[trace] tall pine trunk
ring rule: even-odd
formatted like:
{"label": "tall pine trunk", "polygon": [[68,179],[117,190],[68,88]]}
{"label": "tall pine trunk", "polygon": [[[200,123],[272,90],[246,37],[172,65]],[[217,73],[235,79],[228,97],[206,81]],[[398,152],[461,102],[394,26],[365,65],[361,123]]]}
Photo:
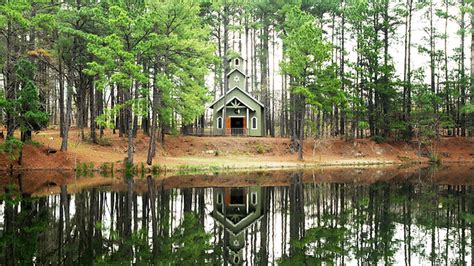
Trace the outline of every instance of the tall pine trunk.
{"label": "tall pine trunk", "polygon": [[404,140],[411,140],[413,135],[413,131],[411,121],[411,48],[412,26],[412,13],[413,9],[412,5],[414,0],[407,0],[407,4],[408,12],[405,24],[405,46],[404,69],[404,92],[403,96],[404,100],[403,106],[404,110],[404,121],[406,125],[406,128],[404,136]]}
{"label": "tall pine trunk", "polygon": [[155,67],[153,77],[153,82],[152,87],[153,91],[152,106],[152,118],[151,135],[149,141],[148,153],[147,158],[147,164],[150,165],[152,164],[152,161],[156,153],[156,140],[158,121],[158,90],[156,82],[156,78],[157,72],[158,70],[156,66]]}
{"label": "tall pine trunk", "polygon": [[[460,66],[460,76],[461,80],[460,87],[460,108],[464,107],[466,103],[466,85],[467,81],[465,73],[465,35],[466,30],[465,23],[465,8],[466,10],[465,0],[461,0],[460,5],[460,9],[461,17],[460,24],[461,44],[460,48],[461,56],[460,61],[461,59]],[[466,136],[466,112],[461,112],[460,116],[460,120],[461,136]]]}
{"label": "tall pine trunk", "polygon": [[68,147],[68,141],[69,131],[71,123],[72,109],[72,101],[73,87],[73,83],[71,80],[72,74],[72,70],[69,70],[68,77],[67,87],[66,108],[65,116],[64,121],[64,125],[62,129],[63,132],[62,135],[61,151],[67,151]]}
{"label": "tall pine trunk", "polygon": [[[14,34],[12,27],[13,27],[11,22],[8,22],[6,38],[6,49],[5,66],[4,70],[6,83],[6,99],[11,101],[16,99],[16,93],[17,83],[15,69],[15,59],[14,54],[17,49],[15,45],[17,38]],[[7,128],[7,137],[13,137],[16,126],[15,118],[9,111],[6,116]]]}
{"label": "tall pine trunk", "polygon": [[[345,90],[345,0],[342,0],[341,3],[342,7],[341,14],[341,45],[340,66],[340,71],[341,87],[341,91],[344,92]],[[346,128],[345,122],[346,114],[345,116],[344,108],[341,108],[340,117],[340,133],[341,135],[345,135],[345,126]]]}
{"label": "tall pine trunk", "polygon": [[89,98],[90,114],[90,138],[92,143],[97,143],[96,134],[96,120],[95,122],[96,116],[96,100],[94,90],[94,86],[93,77],[89,77],[89,94],[90,100]]}

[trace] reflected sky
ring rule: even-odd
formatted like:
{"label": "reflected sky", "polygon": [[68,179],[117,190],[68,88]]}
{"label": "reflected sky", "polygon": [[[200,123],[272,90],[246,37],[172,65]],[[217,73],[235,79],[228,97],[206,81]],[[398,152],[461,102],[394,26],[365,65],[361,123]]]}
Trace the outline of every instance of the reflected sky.
{"label": "reflected sky", "polygon": [[[0,263],[4,265],[31,264],[91,265],[130,264],[180,265],[195,264],[235,265],[300,264],[314,265],[321,264],[350,265],[382,264],[389,265],[472,265],[474,218],[474,186],[469,183],[460,185],[460,180],[473,180],[472,172],[468,171],[456,177],[452,168],[451,176],[430,170],[416,170],[416,182],[402,169],[398,172],[391,170],[388,178],[385,170],[344,169],[331,171],[294,171],[218,175],[209,175],[178,177],[168,181],[151,177],[128,179],[117,179],[112,183],[80,188],[75,183],[51,184],[34,192],[21,190],[17,179],[29,180],[25,175],[10,177],[11,185],[4,185],[0,210]],[[362,182],[339,182],[352,177],[363,178],[365,170],[367,178]],[[232,187],[232,177],[236,185]]]}

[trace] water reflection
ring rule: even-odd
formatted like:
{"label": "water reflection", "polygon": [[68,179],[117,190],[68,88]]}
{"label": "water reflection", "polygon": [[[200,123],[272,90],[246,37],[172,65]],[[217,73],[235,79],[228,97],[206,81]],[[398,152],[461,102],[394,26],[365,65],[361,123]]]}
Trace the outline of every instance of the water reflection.
{"label": "water reflection", "polygon": [[262,219],[266,222],[266,205],[265,188],[255,187],[243,187],[213,188],[213,210],[210,214],[222,228],[224,232],[224,251],[229,263],[234,264],[239,264],[244,262],[244,249],[247,245],[245,237],[248,233],[247,229],[253,225],[258,221]]}
{"label": "water reflection", "polygon": [[[232,186],[219,176],[183,177],[184,188],[169,187],[174,181],[159,180],[151,178],[123,180],[114,185],[96,186],[73,193],[74,184],[59,184],[50,190],[57,194],[37,197],[24,188],[26,177],[7,177],[12,181],[2,187],[4,191],[0,208],[0,263],[5,265],[30,264],[92,265],[131,264],[179,265],[204,264],[239,264],[260,265],[273,264],[314,265],[332,263],[339,265],[391,264],[414,265],[426,264],[445,265],[472,265],[474,218],[474,185],[443,182],[407,182],[401,179],[351,183],[319,181],[312,172],[281,172],[277,174],[261,173],[251,178],[247,176],[235,181],[240,186]],[[468,172],[456,180],[473,179],[472,173]],[[212,187],[203,186],[203,182],[215,182],[222,184]],[[268,177],[278,185],[269,185]],[[352,168],[345,175],[355,175]]]}

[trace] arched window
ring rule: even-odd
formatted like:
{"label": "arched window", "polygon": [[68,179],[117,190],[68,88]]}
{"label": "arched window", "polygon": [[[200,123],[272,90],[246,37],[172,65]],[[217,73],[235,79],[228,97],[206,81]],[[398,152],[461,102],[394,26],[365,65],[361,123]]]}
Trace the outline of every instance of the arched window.
{"label": "arched window", "polygon": [[256,205],[257,203],[257,193],[253,192],[252,191],[251,197],[251,201],[252,205]]}
{"label": "arched window", "polygon": [[235,59],[235,65],[239,65],[239,59]]}
{"label": "arched window", "polygon": [[223,121],[222,117],[218,117],[217,120],[217,127],[218,129],[222,129],[223,127]]}
{"label": "arched window", "polygon": [[253,116],[255,117],[252,117],[251,122],[252,129],[257,129],[257,117]]}
{"label": "arched window", "polygon": [[219,193],[217,195],[217,204],[222,204],[222,195],[223,194]]}

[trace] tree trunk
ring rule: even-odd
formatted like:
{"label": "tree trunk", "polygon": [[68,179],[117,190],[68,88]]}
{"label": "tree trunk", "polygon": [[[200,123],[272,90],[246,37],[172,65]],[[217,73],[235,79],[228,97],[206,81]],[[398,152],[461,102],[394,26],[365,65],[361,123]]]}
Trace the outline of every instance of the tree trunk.
{"label": "tree trunk", "polygon": [[96,116],[96,104],[94,90],[94,84],[93,79],[91,76],[89,79],[89,94],[90,98],[89,102],[90,110],[90,134],[91,142],[93,143],[97,143],[96,134],[96,120],[95,122]]}
{"label": "tree trunk", "polygon": [[[6,47],[5,70],[4,68],[5,74],[6,85],[5,92],[7,100],[16,100],[16,91],[17,83],[15,69],[15,59],[13,53],[15,53],[16,49],[15,45],[16,37],[13,32],[12,27],[12,23],[8,21],[6,40]],[[7,113],[6,119],[7,125],[7,138],[13,137],[14,132],[16,127],[15,123],[15,118],[11,113]]]}
{"label": "tree trunk", "polygon": [[413,0],[407,0],[408,14],[406,19],[405,32],[405,42],[404,77],[404,121],[406,124],[406,131],[405,129],[404,139],[410,141],[413,135],[411,121],[411,37],[412,31],[411,33],[412,21],[412,6]]}
{"label": "tree trunk", "polygon": [[[466,103],[466,85],[467,81],[465,73],[465,31],[466,33],[465,26],[465,8],[466,10],[465,0],[461,0],[460,7],[461,18],[460,23],[461,44],[460,49],[461,54],[460,75],[461,79],[460,88],[460,94],[461,99],[460,104],[460,108],[464,107]],[[466,136],[466,113],[461,111],[460,118],[461,136]]]}
{"label": "tree trunk", "polygon": [[[228,84],[228,80],[227,75],[229,70],[228,53],[228,42],[229,36],[228,38],[229,30],[228,32],[229,16],[229,5],[225,2],[223,9],[223,26],[224,30],[223,37],[223,56],[224,78],[224,95],[223,99],[224,107],[222,110],[222,116],[224,120],[226,117],[226,111],[227,107],[225,106],[227,99]],[[226,130],[224,130],[224,134],[226,134]]]}
{"label": "tree trunk", "polygon": [[[62,142],[61,145],[61,151],[67,151],[68,145],[68,139],[69,129],[71,122],[72,106],[73,82],[68,79],[67,86],[66,110],[64,122]],[[72,77],[72,73],[68,73],[68,77]]]}
{"label": "tree trunk", "polygon": [[[345,0],[342,0],[341,3],[342,7],[341,16],[341,47],[340,66],[341,89],[342,92],[346,91],[345,90],[345,38]],[[345,115],[344,108],[341,108],[340,117],[340,135],[345,135]]]}
{"label": "tree trunk", "polygon": [[[471,12],[471,56],[470,61],[471,59],[470,76],[471,85],[470,88],[470,103],[474,105],[474,29],[474,12]],[[470,128],[469,132],[469,136],[474,136],[474,113],[470,113],[469,115],[468,113],[469,120],[468,118],[469,124],[469,128]],[[474,248],[473,247],[473,252],[470,253],[474,255]],[[472,236],[473,241],[474,240],[474,236]],[[472,229],[474,226],[474,222],[473,224]]]}
{"label": "tree trunk", "polygon": [[152,110],[152,118],[151,135],[149,141],[148,153],[147,158],[147,163],[148,165],[152,165],[152,161],[155,155],[156,145],[156,137],[157,131],[156,133],[158,122],[158,90],[156,84],[156,77],[157,67],[155,67],[155,70],[153,76],[153,82],[152,87],[153,91]]}
{"label": "tree trunk", "polygon": [[304,129],[306,108],[305,100],[305,96],[301,95],[297,98],[299,98],[299,104],[300,106],[298,112],[299,119],[298,120],[298,139],[299,137],[298,144],[298,160],[302,161],[303,160],[303,156],[304,136]]}
{"label": "tree trunk", "polygon": [[133,135],[132,114],[132,107],[127,102],[130,100],[131,96],[131,88],[127,88],[125,92],[125,97],[124,101],[126,104],[125,112],[126,118],[126,122],[128,134],[127,137],[128,141],[127,150],[127,163],[129,164],[133,164],[134,146],[133,139]]}

